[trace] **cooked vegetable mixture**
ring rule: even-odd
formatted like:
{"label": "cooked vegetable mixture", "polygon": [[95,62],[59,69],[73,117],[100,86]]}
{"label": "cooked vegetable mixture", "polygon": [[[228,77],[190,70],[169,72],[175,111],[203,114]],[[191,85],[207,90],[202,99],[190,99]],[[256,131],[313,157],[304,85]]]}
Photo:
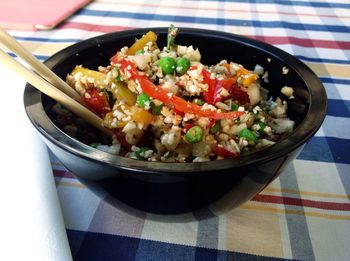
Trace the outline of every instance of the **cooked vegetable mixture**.
{"label": "cooked vegetable mixture", "polygon": [[[104,119],[104,125],[114,131],[113,141],[109,145],[100,141],[90,143],[91,146],[113,153],[140,160],[170,162],[196,162],[238,157],[243,154],[251,152],[273,144],[280,139],[282,135],[292,132],[295,123],[287,117],[287,103],[278,98],[275,100],[267,99],[267,90],[262,88],[259,83],[264,68],[257,66],[255,73],[232,61],[223,60],[214,65],[201,64],[201,51],[191,46],[184,46],[176,44],[177,27],[169,26],[167,46],[161,49],[157,46],[157,35],[150,31],[137,41],[130,47],[124,47],[112,57],[110,65],[93,70],[78,65],[67,77],[67,82],[81,95],[86,106]],[[78,132],[77,127],[71,124],[68,128],[70,132]],[[54,110],[62,116],[62,108],[57,104]]]}

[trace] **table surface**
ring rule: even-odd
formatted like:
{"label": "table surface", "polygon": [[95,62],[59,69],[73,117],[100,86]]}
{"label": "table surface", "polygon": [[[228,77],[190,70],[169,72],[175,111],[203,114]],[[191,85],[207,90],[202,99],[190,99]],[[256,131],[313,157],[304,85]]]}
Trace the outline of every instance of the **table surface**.
{"label": "table surface", "polygon": [[239,207],[224,214],[201,220],[190,214],[184,214],[185,222],[175,222],[168,218],[146,213],[136,216],[110,205],[95,195],[70,174],[53,155],[49,153],[72,256],[77,260],[230,260],[236,259],[253,260],[297,259],[306,260],[348,260],[350,255],[349,241],[350,235],[350,138],[349,134],[350,122],[350,2],[346,0],[330,1],[315,0],[309,1],[300,0],[286,1],[271,0],[183,1],[144,1],[136,0],[128,1],[96,0],[82,9],[54,30],[33,32],[13,30],[8,31],[38,58],[44,60],[54,53],[81,40],[105,33],[143,27],[167,27],[172,22],[178,27],[187,27],[213,29],[243,35],[264,41],[295,55],[310,67],[320,78],[326,89],[328,97],[328,111],[323,125],[313,138],[307,142],[299,155],[279,177],[255,198]]}

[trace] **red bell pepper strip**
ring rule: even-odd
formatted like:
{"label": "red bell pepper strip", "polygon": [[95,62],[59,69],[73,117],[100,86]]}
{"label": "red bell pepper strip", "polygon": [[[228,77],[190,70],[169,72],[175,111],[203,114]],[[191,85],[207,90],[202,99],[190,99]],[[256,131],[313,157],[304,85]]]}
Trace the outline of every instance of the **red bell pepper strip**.
{"label": "red bell pepper strip", "polygon": [[172,93],[165,90],[160,87],[155,85],[149,78],[142,73],[137,70],[135,66],[131,61],[124,59],[123,59],[115,64],[120,64],[120,71],[125,74],[130,74],[132,79],[139,83],[144,93],[155,99],[157,99],[170,106],[173,106],[175,109],[184,113],[190,113],[195,114],[202,117],[206,117],[214,119],[235,119],[245,113],[240,111],[228,112],[223,113],[206,109],[204,109],[200,106],[194,103],[188,102]]}
{"label": "red bell pepper strip", "polygon": [[209,71],[205,70],[202,71],[203,79],[203,83],[205,83],[208,85],[208,89],[207,91],[203,93],[203,97],[206,102],[210,104],[214,104],[215,99],[217,95],[217,92],[216,87],[217,83],[216,79],[211,79],[210,77],[211,73]]}
{"label": "red bell pepper strip", "polygon": [[203,70],[202,72],[203,78],[203,82],[207,84],[208,86],[208,90],[203,95],[204,100],[208,103],[210,104],[214,104],[217,102],[221,101],[222,97],[220,93],[223,87],[227,90],[230,90],[236,82],[236,78],[234,77],[226,79],[219,80],[215,78],[214,79],[210,78],[211,73],[207,70]]}
{"label": "red bell pepper strip", "polygon": [[173,109],[174,113],[177,115],[183,116],[184,114],[185,113],[174,108]]}
{"label": "red bell pepper strip", "polygon": [[228,91],[230,95],[225,98],[232,98],[238,101],[243,104],[249,103],[250,102],[248,94],[244,91],[242,91],[239,87],[235,85],[236,81],[236,77],[229,78],[220,80],[216,79],[211,79],[210,76],[210,72],[206,70],[202,70],[203,78],[203,83],[206,83],[208,86],[208,90],[203,95],[204,100],[208,103],[210,104],[214,104],[217,102],[221,101],[223,97],[220,94],[220,93],[223,87],[224,88]]}
{"label": "red bell pepper strip", "polygon": [[102,116],[103,116],[108,112],[111,110],[108,100],[105,94],[99,90],[95,89],[89,89],[83,96],[82,98],[87,107],[96,113]]}
{"label": "red bell pepper strip", "polygon": [[237,153],[235,153],[228,150],[220,146],[218,146],[213,149],[215,150],[213,150],[216,155],[221,156],[225,158],[236,158],[240,155]]}

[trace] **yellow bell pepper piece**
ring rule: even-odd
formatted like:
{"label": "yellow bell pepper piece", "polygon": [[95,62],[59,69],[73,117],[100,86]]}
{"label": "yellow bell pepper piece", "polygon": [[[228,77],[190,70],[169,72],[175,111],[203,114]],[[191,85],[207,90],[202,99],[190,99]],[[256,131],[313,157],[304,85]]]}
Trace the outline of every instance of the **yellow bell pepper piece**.
{"label": "yellow bell pepper piece", "polygon": [[[108,87],[108,83],[106,81],[106,74],[101,72],[82,67],[83,66],[76,66],[72,72],[71,75],[75,75],[79,73],[80,73],[85,77],[93,79],[95,86],[100,88],[104,88]],[[133,93],[122,83],[114,80],[114,84],[116,85],[116,89],[114,91],[111,87],[107,89],[112,92],[115,99],[119,101],[124,100],[126,104],[130,105],[131,106],[135,104],[136,102],[136,95]]]}
{"label": "yellow bell pepper piece", "polygon": [[[123,104],[114,109],[117,110],[122,113],[125,114],[125,117],[129,117],[128,114],[131,114],[131,120],[135,121],[136,123],[140,123],[144,125],[149,125],[155,118],[151,113],[147,111],[136,106],[130,106],[126,104]],[[104,126],[108,127],[109,128],[123,128],[128,122],[129,121],[118,120],[112,124],[114,118],[113,113],[114,112],[108,112],[105,116],[103,122]]]}
{"label": "yellow bell pepper piece", "polygon": [[258,78],[258,75],[254,74],[251,74],[243,80],[242,83],[244,87],[248,87],[253,83],[255,83]]}
{"label": "yellow bell pepper piece", "polygon": [[136,102],[136,95],[127,88],[123,83],[119,82],[113,82],[116,84],[116,88],[114,92],[114,97],[119,101],[120,101],[124,100],[126,104],[131,106],[135,104]]}
{"label": "yellow bell pepper piece", "polygon": [[145,110],[141,109],[140,109],[138,110],[137,110],[133,113],[132,118],[135,122],[140,123],[144,125],[148,125],[154,120],[154,116],[149,112]]}
{"label": "yellow bell pepper piece", "polygon": [[149,32],[142,36],[142,38],[136,40],[134,44],[129,48],[126,54],[129,55],[133,55],[139,50],[143,49],[145,45],[149,42],[155,43],[157,39],[157,35],[154,32],[150,31]]}
{"label": "yellow bell pepper piece", "polygon": [[73,76],[81,72],[82,76],[93,79],[95,86],[100,87],[105,87],[106,85],[106,81],[105,83],[106,78],[106,74],[105,74],[101,72],[97,71],[82,67],[83,66],[76,66],[71,73]]}
{"label": "yellow bell pepper piece", "polygon": [[116,125],[113,126],[112,124],[114,116],[113,117],[113,112],[108,112],[105,116],[103,120],[103,125],[108,128],[123,128],[127,123],[128,122],[121,121],[117,121]]}
{"label": "yellow bell pepper piece", "polygon": [[239,69],[236,76],[238,77],[242,77],[241,84],[245,87],[247,88],[248,87],[253,83],[257,82],[255,81],[260,77],[257,74],[253,73],[250,71],[244,68],[240,68],[242,69]]}

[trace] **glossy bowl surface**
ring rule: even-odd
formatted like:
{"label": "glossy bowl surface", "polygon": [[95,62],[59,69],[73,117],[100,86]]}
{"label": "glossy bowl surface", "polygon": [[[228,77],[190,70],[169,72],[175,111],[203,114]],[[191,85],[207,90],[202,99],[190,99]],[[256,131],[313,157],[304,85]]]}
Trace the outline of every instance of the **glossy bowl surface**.
{"label": "glossy bowl surface", "polygon": [[[50,117],[50,105],[53,101],[27,84],[24,94],[24,104],[29,118],[48,146],[63,164],[83,183],[117,207],[160,214],[177,214],[209,207],[212,211],[221,212],[236,207],[250,199],[258,193],[283,171],[285,167],[295,156],[303,144],[314,135],[321,125],[326,114],[327,100],[325,89],[316,75],[303,63],[288,53],[265,43],[244,37],[222,32],[199,29],[181,28],[176,43],[183,45],[192,45],[200,50],[203,64],[214,64],[223,59],[240,63],[252,71],[256,64],[262,65],[269,74],[268,83],[262,82],[262,86],[268,89],[272,98],[280,97],[288,102],[288,116],[296,122],[296,127],[293,133],[269,148],[253,153],[235,160],[228,159],[217,161],[197,163],[174,163],[146,162],[113,155],[94,149],[67,135],[55,125]],[[129,46],[150,29],[159,35],[157,43],[161,47],[165,45],[167,28],[146,28],[112,33],[103,35],[80,42],[66,48],[49,58],[45,63],[63,79],[78,64],[95,70],[100,65],[106,66],[117,50],[124,46]],[[293,87],[295,99],[288,99],[281,94],[280,89],[284,86]],[[288,68],[289,72],[285,75],[282,68]]]}

